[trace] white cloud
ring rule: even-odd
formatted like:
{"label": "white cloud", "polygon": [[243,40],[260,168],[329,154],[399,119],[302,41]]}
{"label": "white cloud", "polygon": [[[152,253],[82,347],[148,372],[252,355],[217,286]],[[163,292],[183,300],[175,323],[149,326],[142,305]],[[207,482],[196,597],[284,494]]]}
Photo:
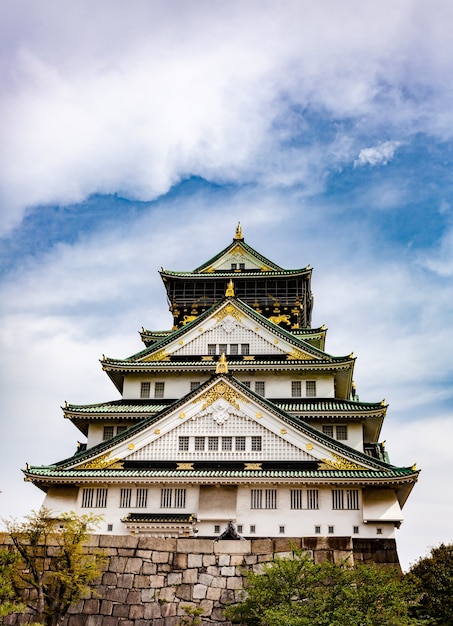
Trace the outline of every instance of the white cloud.
{"label": "white cloud", "polygon": [[360,150],[358,158],[354,162],[354,167],[369,165],[373,166],[380,165],[387,165],[388,162],[393,159],[395,151],[402,144],[397,141],[388,141],[369,148],[364,148]]}

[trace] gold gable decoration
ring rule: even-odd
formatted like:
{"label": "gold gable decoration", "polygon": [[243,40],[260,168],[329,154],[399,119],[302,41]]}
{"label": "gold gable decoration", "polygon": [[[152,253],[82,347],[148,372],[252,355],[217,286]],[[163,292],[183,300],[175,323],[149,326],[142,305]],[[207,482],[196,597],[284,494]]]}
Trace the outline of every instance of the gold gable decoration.
{"label": "gold gable decoration", "polygon": [[234,297],[235,294],[234,289],[234,285],[232,280],[231,278],[227,286],[227,288],[225,294],[226,297]]}
{"label": "gold gable decoration", "polygon": [[122,464],[118,458],[114,457],[110,459],[110,452],[105,454],[98,457],[79,466],[78,465],[78,469],[101,469],[112,466],[115,464],[115,468],[122,468]]}
{"label": "gold gable decoration", "polygon": [[151,361],[168,361],[170,360],[170,356],[168,354],[165,349],[164,349],[150,355],[144,359],[142,360],[146,362]]}
{"label": "gold gable decoration", "polygon": [[314,357],[311,355],[298,349],[294,348],[292,351],[287,354],[287,359],[290,360],[314,360]]}
{"label": "gold gable decoration", "polygon": [[328,470],[332,469],[341,470],[363,470],[367,468],[359,464],[350,461],[336,454],[331,455],[335,458],[331,459],[323,458],[322,463],[319,467],[320,470]]}
{"label": "gold gable decoration", "polygon": [[222,321],[225,317],[230,316],[237,320],[238,322],[242,322],[244,316],[236,307],[231,304],[228,304],[218,312],[215,316],[217,322]]}
{"label": "gold gable decoration", "polygon": [[202,410],[207,408],[220,398],[225,400],[239,411],[240,408],[238,400],[248,403],[248,400],[226,384],[225,382],[219,381],[216,385],[207,391],[198,398],[192,402],[195,403],[203,401]]}
{"label": "gold gable decoration", "polygon": [[216,367],[216,374],[227,374],[228,372],[228,366],[225,354],[225,352],[222,352]]}
{"label": "gold gable decoration", "polygon": [[242,228],[240,222],[238,222],[234,238],[236,240],[242,240],[243,238]]}

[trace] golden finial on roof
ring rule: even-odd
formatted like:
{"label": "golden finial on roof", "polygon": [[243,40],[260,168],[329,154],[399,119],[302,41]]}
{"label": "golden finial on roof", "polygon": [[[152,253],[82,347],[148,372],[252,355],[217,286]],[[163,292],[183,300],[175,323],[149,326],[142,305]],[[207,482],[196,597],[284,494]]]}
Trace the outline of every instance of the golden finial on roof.
{"label": "golden finial on roof", "polygon": [[415,471],[417,470],[417,465],[418,464],[414,463],[411,468],[414,472]]}
{"label": "golden finial on roof", "polygon": [[382,406],[386,406],[386,400],[385,398],[381,401],[380,405]]}
{"label": "golden finial on roof", "polygon": [[226,357],[224,352],[222,352],[216,367],[216,374],[226,374],[228,373],[228,369]]}
{"label": "golden finial on roof", "polygon": [[234,285],[232,279],[230,279],[225,294],[226,297],[232,297],[235,295],[234,290]]}
{"label": "golden finial on roof", "polygon": [[242,228],[240,223],[239,221],[236,230],[236,232],[234,238],[236,240],[242,240],[243,238]]}

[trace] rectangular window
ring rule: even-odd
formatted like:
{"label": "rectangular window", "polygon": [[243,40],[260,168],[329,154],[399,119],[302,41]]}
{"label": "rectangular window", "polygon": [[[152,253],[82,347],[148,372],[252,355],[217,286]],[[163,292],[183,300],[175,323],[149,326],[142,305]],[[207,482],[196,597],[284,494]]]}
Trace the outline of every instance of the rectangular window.
{"label": "rectangular window", "polygon": [[333,437],[333,426],[331,425],[323,425],[322,428],[322,432],[330,437],[334,438]]}
{"label": "rectangular window", "polygon": [[321,532],[321,526],[317,526],[319,525],[315,526],[315,534],[320,534]]}
{"label": "rectangular window", "polygon": [[334,532],[334,526],[328,526],[328,532],[329,534],[333,534]]}
{"label": "rectangular window", "polygon": [[112,426],[104,426],[103,431],[103,439],[104,441],[109,439],[113,437],[114,435],[114,427]]}
{"label": "rectangular window", "polygon": [[263,396],[265,395],[265,382],[263,381],[256,381],[255,384],[255,392],[260,395]]}
{"label": "rectangular window", "polygon": [[239,269],[241,270],[245,270],[245,263],[239,263]]}
{"label": "rectangular window", "polygon": [[219,447],[219,438],[216,436],[209,436],[208,439],[208,450],[213,451],[217,451]]}
{"label": "rectangular window", "polygon": [[137,488],[136,495],[136,507],[139,508],[146,508],[147,506],[148,490],[147,488]]}
{"label": "rectangular window", "polygon": [[239,353],[239,348],[238,344],[230,344],[230,355],[238,355]]}
{"label": "rectangular window", "polygon": [[148,398],[150,397],[150,393],[151,383],[149,382],[143,382],[141,383],[140,392],[140,398]]}
{"label": "rectangular window", "polygon": [[98,508],[106,508],[107,504],[107,496],[108,490],[105,488],[100,488],[96,489],[96,502],[95,507]]}
{"label": "rectangular window", "polygon": [[120,491],[120,508],[129,508],[131,505],[131,501],[132,489],[128,488],[122,488]]}
{"label": "rectangular window", "polygon": [[237,263],[231,263],[231,270],[233,270],[233,271],[237,269]]}
{"label": "rectangular window", "polygon": [[235,447],[236,451],[245,451],[246,449],[246,437],[244,436],[239,436],[235,437]]}
{"label": "rectangular window", "polygon": [[249,355],[250,353],[250,345],[247,343],[243,343],[245,344],[241,344],[241,355]]}
{"label": "rectangular window", "polygon": [[277,490],[275,489],[266,489],[265,492],[265,508],[268,509],[276,509],[277,507]]}
{"label": "rectangular window", "polygon": [[358,489],[347,489],[346,491],[347,509],[351,509],[358,510],[359,508],[359,498]]}
{"label": "rectangular window", "polygon": [[219,344],[219,355],[221,355],[223,353],[227,354],[227,344]]}
{"label": "rectangular window", "polygon": [[224,437],[222,437],[222,450],[225,451],[231,451],[232,449],[232,437],[228,436]]}
{"label": "rectangular window", "polygon": [[190,382],[190,391],[194,391],[195,390],[200,386],[200,382],[198,381],[194,381]]}
{"label": "rectangular window", "polygon": [[176,489],[175,490],[175,494],[174,507],[177,508],[185,508],[186,502],[186,489],[184,488],[178,488]]}
{"label": "rectangular window", "polygon": [[220,533],[220,525],[214,525],[214,533],[216,534]]}
{"label": "rectangular window", "polygon": [[242,533],[243,531],[243,525],[241,524],[237,526],[237,531],[238,533]]}
{"label": "rectangular window", "polygon": [[261,509],[262,507],[262,489],[252,489],[251,492],[251,509]]}
{"label": "rectangular window", "polygon": [[242,381],[242,384],[246,387],[250,389],[251,387],[251,381]]}
{"label": "rectangular window", "polygon": [[377,528],[376,530],[377,534],[380,534],[381,536],[382,532],[382,528]]}
{"label": "rectangular window", "polygon": [[306,397],[316,397],[316,381],[306,381]]}
{"label": "rectangular window", "polygon": [[161,490],[161,508],[171,508],[172,504],[172,489],[170,488],[164,488],[162,489]]}
{"label": "rectangular window", "polygon": [[180,436],[179,439],[179,451],[188,451],[189,449],[189,436]]}
{"label": "rectangular window", "polygon": [[307,489],[307,509],[319,509],[319,493],[317,489]]}
{"label": "rectangular window", "polygon": [[196,436],[195,439],[195,445],[194,449],[197,451],[204,451],[205,449],[205,437],[201,436]]}
{"label": "rectangular window", "polygon": [[301,381],[292,381],[291,384],[291,396],[294,397],[301,397],[302,395],[302,385]]}
{"label": "rectangular window", "polygon": [[157,398],[164,398],[164,393],[165,383],[163,382],[156,382],[155,384],[154,393],[154,397]]}
{"label": "rectangular window", "polygon": [[117,429],[117,434],[119,434],[127,430],[127,426],[118,426]]}
{"label": "rectangular window", "polygon": [[337,425],[336,428],[336,439],[342,441],[344,441],[348,439],[347,425]]}
{"label": "rectangular window", "polygon": [[252,451],[261,451],[262,449],[262,437],[260,436],[252,436],[251,439],[251,447]]}
{"label": "rectangular window", "polygon": [[216,353],[216,344],[208,344],[208,355],[215,355]]}
{"label": "rectangular window", "polygon": [[254,525],[250,525],[250,533],[255,533],[256,531],[256,526]]}
{"label": "rectangular window", "polygon": [[353,534],[359,534],[359,526],[353,526]]}
{"label": "rectangular window", "polygon": [[82,494],[82,507],[85,508],[91,508],[93,507],[94,495],[94,489],[92,488],[84,488]]}
{"label": "rectangular window", "polygon": [[302,489],[291,489],[290,494],[290,503],[291,509],[302,509],[303,507],[303,503],[302,499],[303,493]]}
{"label": "rectangular window", "polygon": [[285,532],[285,526],[279,526],[279,532],[280,534],[284,534]]}
{"label": "rectangular window", "polygon": [[335,511],[336,510],[344,509],[344,491],[342,490],[332,490],[332,507]]}

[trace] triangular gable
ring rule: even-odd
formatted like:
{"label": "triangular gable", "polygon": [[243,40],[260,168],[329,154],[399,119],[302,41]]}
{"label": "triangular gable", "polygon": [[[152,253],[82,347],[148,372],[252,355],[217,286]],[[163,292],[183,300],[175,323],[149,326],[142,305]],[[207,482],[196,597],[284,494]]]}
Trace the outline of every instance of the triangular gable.
{"label": "triangular gable", "polygon": [[[164,459],[179,460],[183,463],[203,459],[224,459],[219,448],[217,455],[205,456],[195,454],[196,450],[188,450],[193,454],[180,454],[186,451],[179,451],[179,437],[201,436],[212,437],[244,436],[249,437],[261,436],[263,446],[271,446],[272,458],[276,461],[276,451],[282,460],[315,461],[322,463],[322,469],[354,469],[361,470],[385,466],[331,439],[307,425],[299,424],[289,415],[273,407],[271,403],[258,396],[233,379],[222,375],[218,375],[162,413],[160,417],[149,419],[117,437],[90,450],[77,462],[68,463],[75,469],[85,469],[122,467],[125,461],[160,461]],[[250,449],[230,455],[228,460],[261,461],[266,453],[263,449],[255,453]]]}
{"label": "triangular gable", "polygon": [[239,345],[247,343],[250,347],[250,354],[257,356],[264,354],[286,355],[288,359],[309,360],[322,360],[330,357],[318,349],[308,344],[301,339],[294,337],[255,312],[246,305],[232,298],[227,298],[221,303],[216,305],[186,326],[177,331],[171,336],[129,359],[143,363],[155,361],[168,360],[171,355],[177,356],[192,355],[207,355],[209,351],[208,345],[234,344]]}
{"label": "triangular gable", "polygon": [[246,271],[251,269],[265,271],[280,271],[283,269],[259,253],[247,244],[241,239],[234,239],[232,243],[208,261],[194,270],[194,273],[207,273],[221,270],[226,271],[231,271],[232,264],[236,264],[236,269],[240,269],[242,263]]}

